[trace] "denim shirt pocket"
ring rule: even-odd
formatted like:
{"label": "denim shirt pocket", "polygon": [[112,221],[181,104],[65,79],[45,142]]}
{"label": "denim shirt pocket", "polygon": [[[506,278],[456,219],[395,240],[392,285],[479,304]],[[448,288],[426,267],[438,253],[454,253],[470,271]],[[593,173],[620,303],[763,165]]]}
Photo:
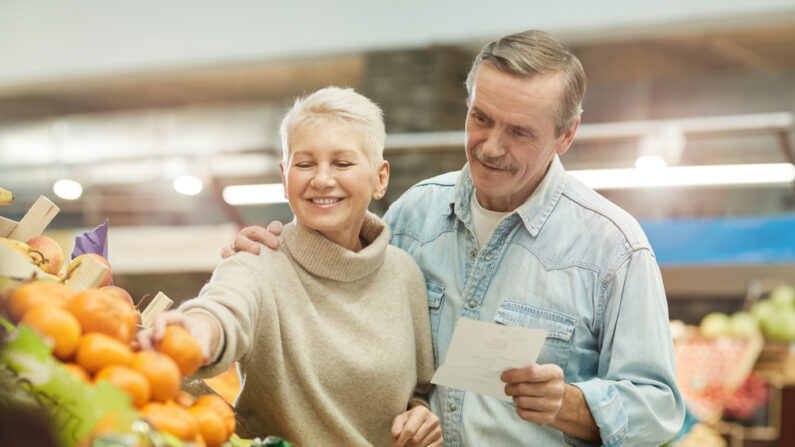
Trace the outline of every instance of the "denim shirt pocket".
{"label": "denim shirt pocket", "polygon": [[430,321],[431,325],[431,334],[433,342],[434,351],[434,355],[436,359],[436,341],[439,329],[442,302],[443,304],[445,290],[443,286],[434,282],[426,281],[426,286]]}
{"label": "denim shirt pocket", "polygon": [[532,328],[539,328],[547,330],[547,336],[543,347],[537,361],[538,364],[553,363],[558,365],[565,373],[576,322],[576,319],[568,315],[558,312],[544,309],[526,304],[509,301],[503,301],[498,308],[494,319],[496,323],[510,326]]}

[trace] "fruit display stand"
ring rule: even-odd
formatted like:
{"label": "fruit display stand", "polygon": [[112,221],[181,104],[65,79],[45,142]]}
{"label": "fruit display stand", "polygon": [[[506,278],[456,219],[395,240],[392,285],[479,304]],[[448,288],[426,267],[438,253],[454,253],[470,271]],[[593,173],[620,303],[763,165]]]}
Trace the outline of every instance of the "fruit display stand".
{"label": "fruit display stand", "polygon": [[181,381],[201,366],[201,348],[189,332],[179,326],[169,326],[163,339],[151,350],[140,350],[133,341],[139,323],[149,325],[156,314],[170,307],[172,301],[162,293],[149,302],[143,320],[128,293],[114,286],[105,286],[111,279],[108,261],[97,255],[78,256],[70,264],[71,269],[64,275],[59,274],[62,258],[49,274],[40,268],[45,260],[43,254],[25,243],[43,231],[59,210],[42,196],[19,222],[0,218],[0,293],[0,391],[14,399],[0,400],[0,408],[16,405],[32,411],[51,424],[51,430],[60,446],[206,446],[210,447],[289,446],[285,441],[273,438],[246,440],[234,436],[235,418],[232,408],[218,395],[206,395],[195,398],[180,390]]}

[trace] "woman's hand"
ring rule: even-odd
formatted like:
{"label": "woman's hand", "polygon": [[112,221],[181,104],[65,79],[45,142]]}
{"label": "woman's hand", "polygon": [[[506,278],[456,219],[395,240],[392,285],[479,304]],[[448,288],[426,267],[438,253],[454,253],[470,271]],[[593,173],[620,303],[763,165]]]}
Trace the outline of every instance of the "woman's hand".
{"label": "woman's hand", "polygon": [[155,348],[163,338],[165,334],[166,327],[170,325],[178,325],[184,327],[197,341],[201,347],[203,356],[203,364],[206,365],[209,361],[211,355],[215,352],[220,334],[220,330],[216,322],[210,317],[198,313],[186,314],[177,310],[172,310],[160,314],[155,317],[152,327],[138,332],[136,339],[140,348],[147,350],[154,350]]}
{"label": "woman's hand", "polygon": [[409,410],[395,417],[391,431],[392,436],[394,440],[392,447],[418,447],[431,446],[436,447],[442,445],[443,439],[438,417],[434,414],[425,406],[418,402],[411,402],[409,405]]}
{"label": "woman's hand", "polygon": [[272,249],[277,249],[279,245],[278,237],[281,233],[282,229],[282,224],[278,221],[273,221],[265,227],[259,226],[250,226],[242,229],[235,238],[231,246],[223,247],[220,255],[225,259],[241,251],[246,251],[258,255],[260,250],[258,242],[263,244]]}

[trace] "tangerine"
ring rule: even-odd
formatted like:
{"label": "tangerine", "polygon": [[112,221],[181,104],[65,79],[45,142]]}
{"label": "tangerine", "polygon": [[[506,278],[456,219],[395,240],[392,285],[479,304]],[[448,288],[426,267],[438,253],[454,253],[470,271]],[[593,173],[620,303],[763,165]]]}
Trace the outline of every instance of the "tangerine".
{"label": "tangerine", "polygon": [[201,366],[204,358],[201,347],[196,339],[192,336],[188,330],[181,326],[177,325],[170,325],[166,327],[164,336],[156,345],[156,350],[171,357],[178,365],[182,375],[185,376],[195,373]]}
{"label": "tangerine", "polygon": [[225,423],[229,434],[230,435],[235,432],[236,422],[234,411],[230,405],[220,396],[213,394],[207,394],[199,397],[193,406],[204,406],[209,408],[221,416]]}
{"label": "tangerine", "polygon": [[89,373],[83,368],[75,363],[68,362],[63,364],[64,368],[70,373],[82,381],[86,383],[91,384],[91,379]]}
{"label": "tangerine", "polygon": [[187,410],[173,403],[150,402],[141,408],[141,413],[145,419],[151,423],[157,430],[169,433],[183,440],[189,441],[195,439],[198,433],[198,425],[194,416]]}
{"label": "tangerine", "polygon": [[81,326],[75,317],[66,310],[47,303],[43,303],[30,308],[24,315],[20,323],[25,324],[33,328],[41,334],[51,339],[55,343],[52,347],[52,351],[55,356],[62,360],[68,359],[76,350],[80,341],[81,331]]}
{"label": "tangerine", "polygon": [[220,447],[229,437],[228,428],[222,416],[207,406],[200,405],[191,407],[189,411],[195,418],[198,423],[199,432],[208,447]]}
{"label": "tangerine", "polygon": [[76,293],[59,282],[47,281],[35,281],[23,284],[14,290],[11,295],[8,302],[8,310],[12,319],[17,322],[22,318],[26,311],[38,304],[46,303],[60,307],[66,307],[73,299]]}
{"label": "tangerine", "polygon": [[151,399],[157,401],[164,402],[175,397],[180,390],[181,378],[179,367],[174,360],[164,354],[154,351],[140,351],[135,354],[132,360],[132,367],[144,375],[150,384],[151,394]]}
{"label": "tangerine", "polygon": [[146,378],[139,372],[127,366],[121,365],[107,365],[98,371],[93,379],[95,383],[100,380],[106,380],[126,393],[130,398],[134,406],[140,408],[149,401],[150,395],[150,385]]}
{"label": "tangerine", "polygon": [[80,340],[75,357],[76,363],[91,373],[95,373],[105,366],[112,364],[130,366],[132,363],[134,356],[129,346],[114,338],[102,333],[96,332],[91,332],[84,335]]}
{"label": "tangerine", "polygon": [[88,289],[77,294],[71,302],[68,308],[81,324],[85,332],[99,332],[113,337],[127,344],[131,342],[136,332],[137,320],[137,313],[132,305],[116,297],[106,290],[96,289]]}

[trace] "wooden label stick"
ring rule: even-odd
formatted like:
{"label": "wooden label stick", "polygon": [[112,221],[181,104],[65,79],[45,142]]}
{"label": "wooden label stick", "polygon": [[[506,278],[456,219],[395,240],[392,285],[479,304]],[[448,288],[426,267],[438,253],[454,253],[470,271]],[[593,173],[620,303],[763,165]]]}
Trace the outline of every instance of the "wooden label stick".
{"label": "wooden label stick", "polygon": [[10,234],[8,238],[25,242],[36,236],[40,235],[57,214],[60,210],[56,205],[44,196],[39,197],[20,221],[16,228]]}
{"label": "wooden label stick", "polygon": [[106,275],[109,269],[104,263],[92,257],[86,257],[81,260],[79,265],[74,269],[69,277],[65,282],[65,285],[74,291],[79,292],[87,289],[99,287]]}
{"label": "wooden label stick", "polygon": [[150,302],[144,310],[141,317],[142,323],[141,323],[144,328],[149,328],[153,323],[155,317],[159,314],[169,309],[173,305],[173,301],[162,292],[158,292],[154,298]]}

